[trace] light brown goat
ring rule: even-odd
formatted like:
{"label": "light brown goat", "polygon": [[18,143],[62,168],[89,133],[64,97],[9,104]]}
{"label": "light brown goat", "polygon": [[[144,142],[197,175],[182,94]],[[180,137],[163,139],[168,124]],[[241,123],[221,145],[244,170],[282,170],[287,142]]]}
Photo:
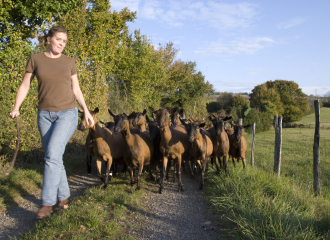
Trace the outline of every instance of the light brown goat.
{"label": "light brown goat", "polygon": [[[97,170],[97,175],[104,183],[104,188],[106,188],[109,180],[109,176],[110,170],[112,163],[123,164],[123,143],[122,136],[113,132],[106,128],[99,127],[97,120],[96,115],[99,111],[99,109],[95,107],[94,111],[90,111],[94,119],[94,123],[93,127],[86,123],[84,116],[84,112],[80,110],[81,117],[81,121],[78,127],[79,130],[84,131],[90,128],[90,134],[93,141],[93,152],[96,156]],[[102,160],[107,162],[106,176],[104,178],[101,173],[101,172]]]}
{"label": "light brown goat", "polygon": [[243,135],[244,131],[244,128],[246,128],[250,126],[250,125],[243,126],[241,125],[237,125],[233,122],[232,121],[232,125],[234,129],[234,133],[229,135],[230,146],[230,150],[229,153],[232,157],[233,162],[235,165],[235,159],[240,160],[238,159],[242,159],[244,170],[246,167],[246,161],[245,156],[247,149],[247,144],[245,139]]}
{"label": "light brown goat", "polygon": [[163,166],[159,191],[161,194],[164,187],[164,180],[167,164],[169,158],[177,159],[177,170],[179,177],[179,191],[183,191],[181,179],[181,171],[182,155],[189,150],[190,145],[186,129],[181,125],[176,124],[170,127],[169,124],[169,117],[172,112],[177,110],[175,108],[170,111],[166,109],[162,109],[156,110],[150,107],[149,106],[149,110],[156,115],[157,122],[160,128],[161,136],[160,149],[163,156]]}
{"label": "light brown goat", "polygon": [[124,144],[123,153],[124,159],[129,169],[131,178],[131,184],[135,184],[133,173],[133,169],[137,167],[139,168],[138,172],[137,183],[137,191],[140,187],[141,174],[144,166],[150,165],[152,155],[154,150],[153,148],[153,144],[148,132],[144,132],[136,131],[135,133],[131,133],[128,115],[124,114],[120,114],[116,115],[117,114],[112,113],[110,109],[108,109],[109,114],[114,117],[115,125],[114,129],[115,133],[121,133]]}
{"label": "light brown goat", "polygon": [[217,116],[219,117],[214,116],[213,118],[211,117],[208,118],[212,121],[213,127],[207,130],[211,135],[212,140],[213,144],[213,153],[212,155],[215,161],[216,165],[217,171],[221,171],[220,170],[218,159],[218,157],[221,162],[221,157],[223,157],[223,165],[226,173],[228,170],[227,165],[228,161],[228,157],[230,146],[229,139],[227,134],[225,131],[225,123],[231,119],[233,117],[225,117]]}
{"label": "light brown goat", "polygon": [[206,166],[208,162],[209,158],[213,152],[213,144],[211,138],[211,134],[208,132],[202,129],[201,128],[205,126],[205,122],[198,122],[186,123],[180,119],[181,123],[185,126],[186,130],[187,130],[189,142],[192,143],[191,148],[190,146],[189,152],[190,154],[199,165],[201,169],[202,174],[201,175],[200,189],[203,190],[204,186],[204,178]]}

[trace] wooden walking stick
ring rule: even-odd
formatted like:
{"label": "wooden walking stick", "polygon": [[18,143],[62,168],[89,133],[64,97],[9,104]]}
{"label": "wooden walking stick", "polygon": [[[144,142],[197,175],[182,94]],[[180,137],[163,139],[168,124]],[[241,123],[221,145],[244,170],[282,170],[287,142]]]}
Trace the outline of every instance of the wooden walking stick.
{"label": "wooden walking stick", "polygon": [[16,148],[13,158],[9,167],[6,173],[5,174],[5,175],[9,175],[11,171],[14,166],[16,159],[17,154],[18,152],[20,141],[20,134],[19,130],[18,117],[16,117],[16,121],[17,133],[17,138],[18,136]]}

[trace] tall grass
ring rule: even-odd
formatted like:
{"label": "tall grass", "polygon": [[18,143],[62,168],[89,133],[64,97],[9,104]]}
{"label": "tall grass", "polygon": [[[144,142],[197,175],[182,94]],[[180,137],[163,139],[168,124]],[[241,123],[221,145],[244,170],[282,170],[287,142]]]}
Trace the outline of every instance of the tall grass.
{"label": "tall grass", "polygon": [[[252,135],[244,133],[248,144],[247,161],[247,170],[243,170],[240,164],[234,168],[229,162],[229,174],[216,174],[213,168],[208,175],[209,184],[206,184],[208,198],[214,209],[224,214],[223,223],[226,237],[233,239],[330,239],[330,171],[328,167],[330,163],[329,155],[330,139],[330,130],[321,130],[320,148],[321,156],[321,196],[315,197],[313,191],[313,153],[314,129],[287,128],[282,131],[282,150],[281,173],[280,177],[273,175],[275,130],[256,134],[255,159],[255,167],[250,166],[251,147]],[[312,116],[306,116],[307,119],[312,119]],[[311,120],[301,120],[306,122]]]}

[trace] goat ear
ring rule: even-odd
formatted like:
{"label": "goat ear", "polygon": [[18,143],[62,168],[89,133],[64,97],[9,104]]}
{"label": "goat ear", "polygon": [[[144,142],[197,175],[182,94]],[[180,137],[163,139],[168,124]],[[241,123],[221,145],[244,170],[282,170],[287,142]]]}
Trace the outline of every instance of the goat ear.
{"label": "goat ear", "polygon": [[222,120],[224,121],[228,121],[232,119],[232,116],[228,116],[230,117],[226,117]]}
{"label": "goat ear", "polygon": [[243,128],[247,128],[251,126],[251,124],[247,124],[249,125],[244,125]]}
{"label": "goat ear", "polygon": [[109,114],[113,117],[117,116],[115,115],[117,114],[112,113],[110,109],[108,109]]}
{"label": "goat ear", "polygon": [[102,121],[98,121],[102,124],[104,125],[106,124]]}
{"label": "goat ear", "polygon": [[185,121],[183,121],[181,117],[179,117],[180,121],[183,125],[186,125]]}
{"label": "goat ear", "polygon": [[95,114],[99,112],[99,108],[97,106],[93,111]]}
{"label": "goat ear", "polygon": [[170,115],[171,114],[177,111],[177,108],[176,107],[170,110],[169,111]]}
{"label": "goat ear", "polygon": [[149,106],[149,111],[153,113],[156,111],[154,108],[150,107]]}
{"label": "goat ear", "polygon": [[203,128],[205,126],[205,122],[204,122],[198,125],[200,126],[198,127]]}
{"label": "goat ear", "polygon": [[231,122],[232,126],[235,126],[236,124],[235,125],[234,121]]}
{"label": "goat ear", "polygon": [[145,108],[142,114],[145,115],[146,115],[147,112]]}
{"label": "goat ear", "polygon": [[212,120],[214,119],[210,116],[208,117],[211,122]]}
{"label": "goat ear", "polygon": [[184,109],[182,108],[179,113],[181,116],[183,113]]}

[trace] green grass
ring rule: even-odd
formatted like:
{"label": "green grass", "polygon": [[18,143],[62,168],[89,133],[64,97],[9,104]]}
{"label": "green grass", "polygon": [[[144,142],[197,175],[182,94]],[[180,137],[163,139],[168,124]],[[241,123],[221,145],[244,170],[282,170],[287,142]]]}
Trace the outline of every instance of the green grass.
{"label": "green grass", "polygon": [[[74,199],[70,204],[68,209],[55,213],[49,218],[42,220],[36,224],[35,229],[19,238],[20,239],[134,239],[131,235],[132,232],[137,231],[142,227],[144,221],[141,214],[143,211],[143,204],[140,197],[146,193],[143,188],[139,191],[135,191],[136,185],[130,186],[128,177],[121,173],[119,176],[113,179],[106,190],[102,189],[103,183],[98,187],[94,187],[86,190],[82,196]],[[144,178],[140,184],[145,184]]]}
{"label": "green grass", "polygon": [[[321,123],[324,122],[330,123],[330,108],[323,107],[321,108],[320,109],[320,119]],[[296,122],[304,125],[315,124],[315,113],[308,115],[304,117],[299,121]]]}
{"label": "green grass", "polygon": [[[321,171],[321,196],[315,197],[313,190],[313,153],[314,129],[302,128],[287,128],[282,130],[282,142],[281,173],[279,178],[273,174],[275,133],[274,129],[256,135],[255,156],[255,167],[250,166],[252,135],[245,133],[248,146],[247,159],[247,169],[243,171],[241,163],[234,168],[229,161],[229,174],[216,175],[213,168],[208,175],[208,181],[212,184],[206,184],[208,199],[213,208],[223,214],[222,223],[225,228],[225,239],[330,239],[330,171],[328,167],[330,163],[329,155],[330,139],[330,130],[321,129],[320,147]],[[329,110],[323,108],[320,116],[330,114]],[[306,116],[307,120],[302,118],[302,122],[308,122],[313,116]]]}

